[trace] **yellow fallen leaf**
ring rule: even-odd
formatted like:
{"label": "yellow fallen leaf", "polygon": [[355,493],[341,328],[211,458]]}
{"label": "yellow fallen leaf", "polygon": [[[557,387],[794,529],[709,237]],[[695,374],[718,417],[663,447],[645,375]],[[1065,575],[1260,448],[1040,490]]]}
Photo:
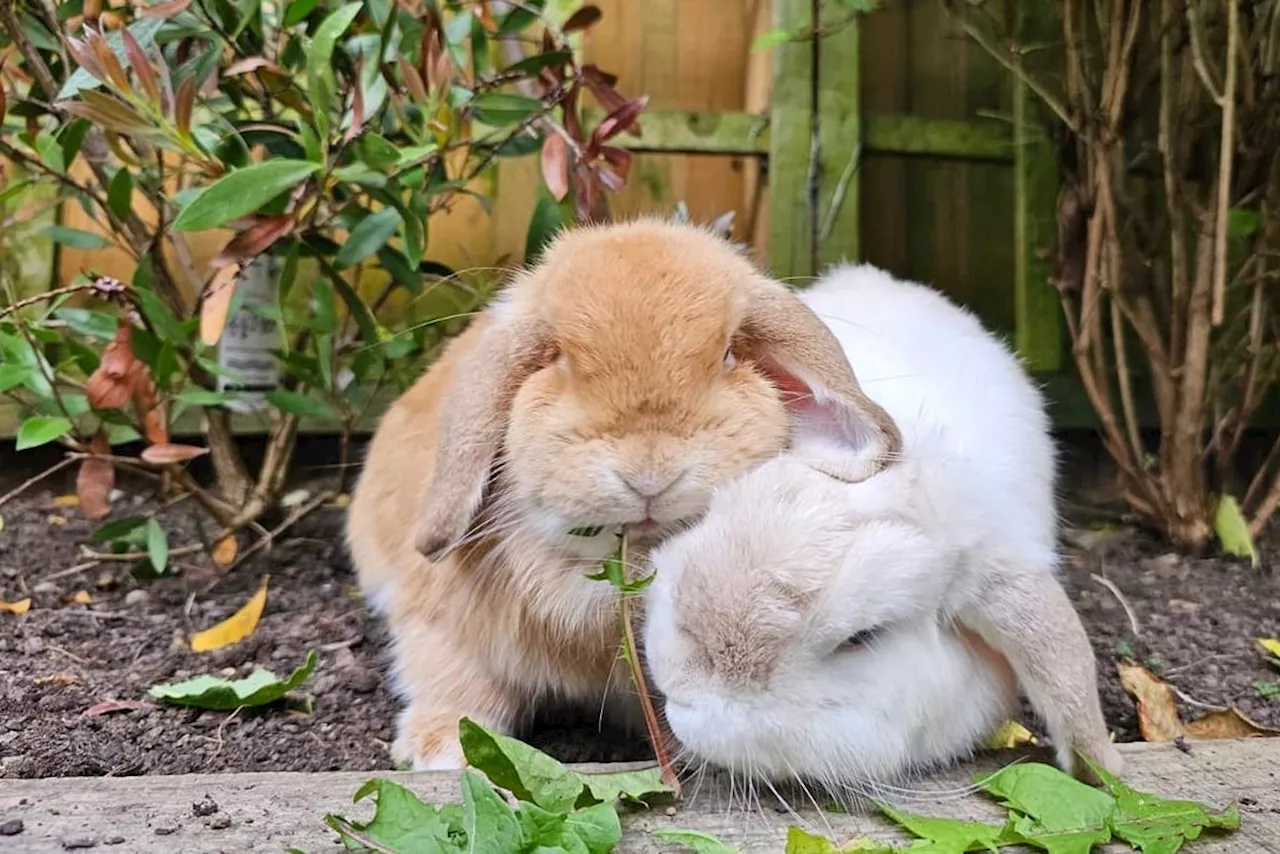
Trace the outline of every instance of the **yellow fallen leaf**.
{"label": "yellow fallen leaf", "polygon": [[1017,721],[1007,720],[991,734],[984,743],[984,747],[994,750],[1003,749],[1009,749],[1028,744],[1034,745],[1038,743],[1036,737],[1027,729]]}
{"label": "yellow fallen leaf", "polygon": [[258,623],[266,603],[269,574],[263,578],[258,589],[245,605],[229,618],[191,637],[190,647],[193,651],[200,652],[216,650],[237,643],[252,634]]}
{"label": "yellow fallen leaf", "polygon": [[234,534],[229,534],[216,544],[212,552],[212,558],[215,564],[221,568],[225,568],[230,566],[236,558],[238,550],[238,544]]}
{"label": "yellow fallen leaf", "polygon": [[1280,639],[1272,638],[1257,638],[1256,641],[1260,649],[1269,655],[1268,660],[1275,665],[1280,666]]}
{"label": "yellow fallen leaf", "polygon": [[79,496],[75,494],[66,494],[57,496],[53,498],[53,504],[60,507],[71,508],[79,506],[80,502]]}
{"label": "yellow fallen leaf", "polygon": [[30,609],[31,601],[29,597],[11,603],[6,601],[0,600],[0,611],[8,612],[13,614],[20,615],[27,613]]}
{"label": "yellow fallen leaf", "polygon": [[334,497],[330,503],[331,507],[340,509],[349,506],[351,498],[348,493],[340,493]]}
{"label": "yellow fallen leaf", "polygon": [[49,516],[47,521],[49,525],[61,527],[66,526],[68,521],[64,516],[54,514]]}
{"label": "yellow fallen leaf", "polygon": [[0,514],[0,532],[3,532],[5,525],[4,517]]}
{"label": "yellow fallen leaf", "polygon": [[1140,665],[1123,662],[1117,665],[1122,686],[1135,699],[1140,733],[1143,739],[1149,742],[1172,741],[1180,737],[1195,739],[1225,739],[1251,737],[1273,737],[1280,735],[1280,731],[1265,727],[1253,721],[1234,707],[1214,711],[1185,723],[1181,720],[1176,705],[1176,694],[1171,686]]}
{"label": "yellow fallen leaf", "polygon": [[92,603],[92,597],[89,591],[81,589],[77,591],[66,600],[70,604],[76,604],[87,605]]}
{"label": "yellow fallen leaf", "polygon": [[42,686],[52,684],[63,686],[67,686],[79,683],[83,681],[80,677],[70,674],[60,673],[38,678],[35,680],[35,684]]}

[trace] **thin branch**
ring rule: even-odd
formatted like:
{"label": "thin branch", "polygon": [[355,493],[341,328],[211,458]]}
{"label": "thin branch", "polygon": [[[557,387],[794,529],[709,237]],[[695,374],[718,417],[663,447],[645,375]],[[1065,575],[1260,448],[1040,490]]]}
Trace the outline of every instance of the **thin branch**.
{"label": "thin branch", "polygon": [[1228,218],[1232,185],[1232,170],[1235,147],[1237,76],[1239,41],[1239,2],[1228,0],[1228,29],[1225,86],[1222,96],[1216,99],[1222,110],[1222,123],[1217,191],[1216,231],[1214,253],[1212,322],[1215,327],[1220,326],[1224,319],[1228,260],[1227,256]]}
{"label": "thin branch", "polygon": [[4,505],[38,483],[77,461],[71,457],[64,457],[62,460],[29,479],[0,497],[0,506]]}

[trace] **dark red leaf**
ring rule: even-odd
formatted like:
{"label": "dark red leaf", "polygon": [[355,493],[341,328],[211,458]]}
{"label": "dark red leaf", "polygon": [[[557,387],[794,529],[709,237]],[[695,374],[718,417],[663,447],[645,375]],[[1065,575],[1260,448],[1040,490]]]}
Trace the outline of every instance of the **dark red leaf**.
{"label": "dark red leaf", "polygon": [[285,74],[284,70],[274,63],[264,57],[257,56],[243,59],[229,65],[223,72],[223,77],[227,78],[242,75],[260,69],[265,68],[281,75]]}
{"label": "dark red leaf", "polygon": [[78,472],[76,484],[76,494],[79,499],[81,510],[87,518],[94,519],[102,518],[110,513],[109,495],[114,485],[114,466],[109,458],[111,450],[104,431],[100,428],[91,441],[89,450],[92,455],[83,460]]}
{"label": "dark red leaf", "polygon": [[196,89],[194,75],[186,78],[180,86],[175,98],[174,111],[174,120],[177,127],[183,134],[190,135],[192,117],[195,103]]}
{"label": "dark red leaf", "polygon": [[103,82],[107,79],[106,73],[95,57],[93,52],[85,43],[70,37],[64,40],[68,51],[78,64],[96,79]]}
{"label": "dark red leaf", "polygon": [[541,155],[541,168],[543,177],[548,189],[557,202],[562,201],[568,192],[568,151],[564,138],[558,133],[550,133],[544,140]]}
{"label": "dark red leaf", "polygon": [[403,57],[398,57],[398,63],[405,82],[405,86],[409,91],[410,96],[415,103],[424,104],[428,101],[427,89],[421,76],[411,63]]}
{"label": "dark red leaf", "polygon": [[596,24],[603,17],[600,9],[593,5],[584,5],[569,16],[562,26],[562,31],[567,34],[579,30],[585,30]]}
{"label": "dark red leaf", "polygon": [[132,327],[125,321],[119,319],[115,336],[105,349],[100,363],[86,383],[86,391],[89,402],[95,409],[116,409],[124,406],[133,394],[131,370],[136,361],[131,342]]}
{"label": "dark red leaf", "polygon": [[250,217],[249,227],[235,235],[219,253],[213,262],[213,267],[222,268],[235,264],[244,264],[268,249],[276,242],[291,232],[295,224],[293,217],[288,215]]}
{"label": "dark red leaf", "polygon": [[163,443],[151,445],[142,451],[141,458],[147,462],[156,465],[161,465],[184,462],[209,453],[210,449],[180,444]]}
{"label": "dark red leaf", "polygon": [[362,63],[357,60],[353,77],[352,100],[352,118],[351,123],[344,135],[343,139],[344,143],[349,142],[359,134],[365,121],[362,77],[361,73]]}
{"label": "dark red leaf", "polygon": [[138,710],[148,708],[153,704],[137,700],[120,700],[110,699],[98,703],[86,710],[82,715],[87,716],[96,716],[116,712]]}
{"label": "dark red leaf", "polygon": [[122,27],[120,31],[123,41],[125,52],[135,76],[143,90],[153,104],[160,106],[160,90],[156,72],[146,53],[127,27]]}
{"label": "dark red leaf", "polygon": [[612,170],[606,163],[598,163],[593,165],[601,184],[602,184],[611,191],[616,192],[622,189],[625,184],[625,179]]}
{"label": "dark red leaf", "polygon": [[609,166],[624,182],[629,174],[633,159],[633,154],[628,150],[613,146],[601,146],[599,154]]}
{"label": "dark red leaf", "polygon": [[169,19],[175,17],[188,9],[192,5],[192,0],[168,0],[168,2],[162,2],[145,7],[140,12],[141,16]]}
{"label": "dark red leaf", "polygon": [[592,135],[592,140],[602,143],[636,126],[636,120],[648,102],[648,95],[643,96],[626,102],[608,114],[596,128]]}
{"label": "dark red leaf", "polygon": [[119,60],[106,42],[101,33],[91,29],[86,29],[86,44],[93,53],[100,66],[104,71],[108,80],[118,89],[126,91],[132,91],[127,75]]}

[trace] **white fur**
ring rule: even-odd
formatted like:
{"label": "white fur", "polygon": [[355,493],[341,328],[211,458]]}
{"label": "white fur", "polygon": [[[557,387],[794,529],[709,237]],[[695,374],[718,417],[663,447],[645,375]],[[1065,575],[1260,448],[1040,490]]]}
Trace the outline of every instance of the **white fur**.
{"label": "white fur", "polygon": [[[826,477],[802,460],[837,451],[821,430],[798,430],[793,449],[718,490],[700,525],[668,541],[651,555],[657,578],[646,599],[645,647],[656,688],[667,696],[667,717],[676,738],[694,755],[731,768],[785,778],[797,775],[837,786],[863,786],[966,754],[1012,710],[1016,695],[1009,670],[965,644],[952,622],[980,597],[991,566],[1052,578],[1055,568],[1054,450],[1041,397],[1010,350],[985,331],[975,317],[926,286],[897,280],[874,267],[846,265],[833,270],[801,297],[836,333],[867,394],[889,412],[903,433],[903,460],[866,480],[850,484]],[[890,627],[862,649],[838,649],[841,639],[886,622]],[[751,680],[746,663],[762,649],[777,659]]]}

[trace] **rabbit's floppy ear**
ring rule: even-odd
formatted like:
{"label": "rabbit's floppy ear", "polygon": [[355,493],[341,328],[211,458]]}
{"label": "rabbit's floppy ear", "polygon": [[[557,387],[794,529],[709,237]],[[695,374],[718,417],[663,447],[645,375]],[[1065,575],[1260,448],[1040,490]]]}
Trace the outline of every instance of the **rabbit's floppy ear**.
{"label": "rabbit's floppy ear", "polygon": [[503,444],[511,403],[523,381],[549,361],[553,343],[543,322],[523,315],[491,317],[476,343],[460,357],[439,403],[441,428],[433,476],[418,517],[414,540],[419,553],[436,560],[465,536],[481,510],[494,463]]}
{"label": "rabbit's floppy ear", "polygon": [[803,441],[806,461],[825,474],[849,482],[857,482],[874,474],[900,455],[902,441],[899,428],[889,414],[863,392],[836,336],[800,299],[779,283],[764,279],[752,283],[741,329],[753,360],[778,389],[795,420],[797,441]]}

